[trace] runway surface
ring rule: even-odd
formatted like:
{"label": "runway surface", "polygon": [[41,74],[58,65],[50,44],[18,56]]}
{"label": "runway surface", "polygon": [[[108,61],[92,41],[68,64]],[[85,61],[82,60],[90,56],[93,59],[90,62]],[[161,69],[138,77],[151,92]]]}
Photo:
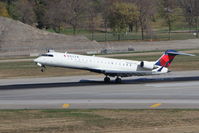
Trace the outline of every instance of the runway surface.
{"label": "runway surface", "polygon": [[92,108],[131,109],[149,109],[172,108],[199,108],[199,71],[188,71],[184,72],[172,72],[168,74],[155,76],[138,77],[124,78],[122,84],[113,84],[115,83],[106,84],[102,82],[104,76],[81,76],[65,77],[43,78],[21,79],[4,79],[0,80],[0,109],[46,109],[53,108],[88,109]]}

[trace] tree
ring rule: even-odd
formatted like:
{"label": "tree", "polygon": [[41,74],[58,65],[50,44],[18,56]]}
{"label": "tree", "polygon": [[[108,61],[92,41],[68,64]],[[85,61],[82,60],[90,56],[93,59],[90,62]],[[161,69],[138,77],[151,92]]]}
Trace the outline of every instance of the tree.
{"label": "tree", "polygon": [[165,20],[168,27],[169,33],[169,40],[171,39],[171,35],[172,25],[176,20],[178,15],[177,16],[178,8],[176,6],[176,1],[174,0],[161,0],[160,3],[161,11],[161,15]]}
{"label": "tree", "polygon": [[150,29],[150,25],[151,19],[155,16],[156,10],[156,1],[154,0],[136,0],[135,2],[138,8],[139,14],[139,19],[138,19],[141,30],[142,38],[143,41],[144,39],[144,34],[145,30]]}
{"label": "tree", "polygon": [[113,30],[113,31],[118,33],[127,32],[129,24],[133,21],[137,20],[138,16],[137,7],[133,4],[131,3],[117,2],[113,4],[110,8],[110,10],[108,18],[110,25],[110,26]]}
{"label": "tree", "polygon": [[59,33],[61,29],[62,25],[63,26],[65,22],[65,10],[67,9],[65,3],[61,3],[64,1],[60,0],[53,0],[49,1],[47,0],[46,3],[46,11],[44,13],[44,17],[43,22],[46,28],[49,29],[47,28],[52,28],[55,32]]}
{"label": "tree", "polygon": [[101,0],[101,12],[103,19],[103,24],[104,22],[103,27],[105,30],[105,41],[107,41],[107,35],[109,24],[109,20],[108,22],[109,18],[109,13],[110,7],[114,4],[112,3],[116,2],[116,0]]}
{"label": "tree", "polygon": [[100,21],[98,20],[100,20],[99,13],[101,9],[100,6],[101,2],[100,4],[100,0],[93,0],[91,1],[92,0],[88,1],[87,11],[88,21],[89,25],[88,23],[89,26],[88,27],[92,34],[92,41],[94,37],[94,32],[96,29],[96,27],[100,25]]}
{"label": "tree", "polygon": [[31,25],[35,23],[36,18],[33,6],[33,3],[31,1],[27,0],[19,0],[15,2],[13,2],[13,7],[11,13],[12,11],[11,15],[12,13],[12,17],[23,22],[24,23],[30,24]]}
{"label": "tree", "polygon": [[72,26],[73,30],[73,33],[75,36],[77,28],[85,22],[84,19],[85,21],[86,8],[85,4],[89,2],[86,0],[66,0],[68,1],[62,0],[64,1],[63,4],[65,1],[66,8],[65,13],[65,17],[66,23]]}
{"label": "tree", "polygon": [[183,10],[183,15],[185,16],[186,20],[186,21],[188,24],[191,30],[191,27],[195,25],[197,33],[197,38],[198,36],[198,25],[199,21],[198,23],[199,19],[198,21],[199,17],[199,1],[197,0],[178,0],[178,2],[180,6]]}
{"label": "tree", "polygon": [[0,2],[0,16],[7,17],[9,17],[8,11],[6,7],[6,4],[2,2]]}
{"label": "tree", "polygon": [[34,10],[36,18],[37,26],[36,24],[37,28],[41,29],[45,27],[45,25],[44,20],[45,22],[44,18],[46,11],[46,3],[48,3],[44,0],[34,0],[33,4],[34,2]]}

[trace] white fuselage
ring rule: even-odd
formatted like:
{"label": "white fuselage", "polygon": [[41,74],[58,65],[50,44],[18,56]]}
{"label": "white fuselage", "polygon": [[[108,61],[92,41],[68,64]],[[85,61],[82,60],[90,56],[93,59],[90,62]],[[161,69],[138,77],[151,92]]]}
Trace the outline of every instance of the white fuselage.
{"label": "white fuselage", "polygon": [[[44,54],[37,58],[38,59],[33,60],[39,64],[37,65],[44,66],[50,66],[59,67],[72,68],[79,69],[88,70],[100,73],[111,72],[120,73],[124,72],[125,73],[129,73],[133,72],[134,73],[130,75],[143,75],[160,74],[168,72],[168,70],[167,68],[163,68],[160,72],[156,71],[161,67],[159,66],[151,70],[140,67],[140,61],[136,61],[119,59],[105,58],[103,57],[89,56],[74,54],[64,53],[54,52],[50,52],[45,54]],[[154,61],[149,63],[153,63],[154,65]]]}

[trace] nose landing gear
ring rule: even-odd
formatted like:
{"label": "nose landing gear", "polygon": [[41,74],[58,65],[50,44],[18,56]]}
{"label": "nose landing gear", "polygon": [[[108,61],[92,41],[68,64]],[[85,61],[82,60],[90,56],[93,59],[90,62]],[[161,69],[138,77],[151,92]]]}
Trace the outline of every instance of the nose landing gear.
{"label": "nose landing gear", "polygon": [[43,64],[43,66],[41,66],[41,72],[43,72],[47,69],[46,68]]}
{"label": "nose landing gear", "polygon": [[36,63],[40,68],[41,66],[41,72],[44,72],[46,68],[45,65],[44,65],[40,63]]}

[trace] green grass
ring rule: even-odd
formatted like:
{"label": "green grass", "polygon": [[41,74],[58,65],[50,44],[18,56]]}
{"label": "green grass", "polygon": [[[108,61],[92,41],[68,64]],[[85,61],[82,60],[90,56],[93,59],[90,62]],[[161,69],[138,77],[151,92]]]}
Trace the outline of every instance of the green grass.
{"label": "green grass", "polygon": [[111,109],[103,110],[105,109],[75,110],[71,110],[55,109],[53,110],[0,110],[0,132],[5,133],[28,133],[26,132],[35,133],[54,133],[52,132],[61,133],[94,133],[92,132],[99,133],[106,132],[123,133],[130,132],[134,131],[135,133],[140,132],[149,133],[157,131],[156,128],[158,129],[158,132],[165,133],[172,131],[172,133],[176,133],[184,132],[191,132],[195,133],[199,131],[198,125],[199,125],[199,109],[179,109],[151,110],[143,109],[133,110],[117,109],[113,110]]}
{"label": "green grass", "polygon": [[[72,35],[73,35],[73,29],[71,28],[67,28],[65,29],[61,29],[60,32],[61,34]],[[91,34],[91,31],[84,29],[77,29],[76,32],[77,35],[80,35]],[[47,29],[47,31],[52,32],[56,32],[52,29]],[[98,30],[94,31],[96,33],[100,33],[103,31],[96,31]]]}
{"label": "green grass", "polygon": [[0,63],[0,69],[36,69],[37,67],[37,65],[33,62],[26,61],[24,62],[12,62]]}
{"label": "green grass", "polygon": [[[93,39],[91,34],[84,34],[85,36],[91,40],[95,40],[99,42],[109,41],[128,40],[135,40],[137,41],[142,39],[140,33],[135,33],[121,34],[119,39],[118,34],[110,33],[104,34],[106,33],[94,33],[93,37]],[[151,36],[147,35],[144,35],[144,39],[147,40],[169,40],[169,36],[168,32],[164,32],[166,31],[162,32],[159,32],[155,33]],[[171,40],[179,40],[192,39],[197,38],[191,33],[171,33]]]}
{"label": "green grass", "polygon": [[0,62],[2,60],[6,60],[19,59],[35,59],[35,57],[33,56],[15,56],[13,57],[0,57]]}
{"label": "green grass", "polygon": [[[99,42],[109,41],[128,40],[134,40],[139,41],[137,40],[142,40],[141,33],[139,32],[132,32],[117,34],[118,33],[109,32],[105,33],[104,31],[95,31],[92,36],[91,32],[88,30],[82,29],[78,29],[76,33],[78,35],[83,35],[87,37],[87,38],[91,40],[95,40]],[[155,31],[154,32],[152,35],[152,36],[145,34],[144,37],[145,40],[168,40],[169,38],[168,29],[166,29],[162,28]],[[197,37],[192,34],[194,33],[184,33],[178,32],[180,33],[175,33],[173,32],[184,30],[188,30],[187,28],[181,29],[177,28],[173,30],[171,34],[171,40],[178,40],[193,39]],[[73,29],[69,28],[67,29],[62,29],[60,32],[60,33],[68,35],[73,35]],[[48,29],[48,31],[53,32],[55,32],[51,29]]]}

